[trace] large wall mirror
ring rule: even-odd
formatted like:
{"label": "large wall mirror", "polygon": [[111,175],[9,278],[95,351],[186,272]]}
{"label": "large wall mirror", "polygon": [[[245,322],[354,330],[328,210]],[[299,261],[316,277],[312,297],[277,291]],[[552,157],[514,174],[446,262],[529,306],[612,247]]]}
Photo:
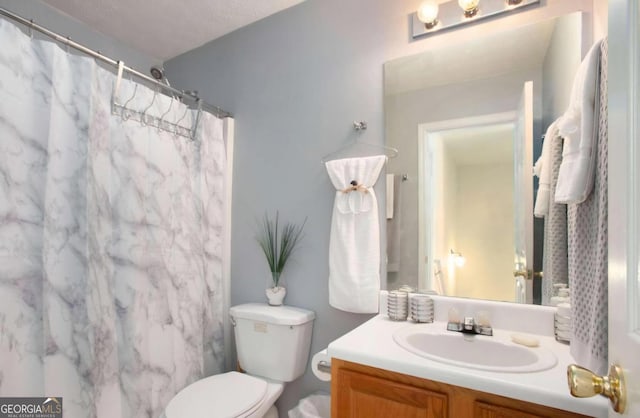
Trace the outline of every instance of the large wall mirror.
{"label": "large wall mirror", "polygon": [[389,161],[387,172],[387,282],[390,289],[404,284],[423,289],[432,289],[445,295],[515,302],[540,303],[539,284],[544,247],[541,220],[533,220],[533,204],[536,184],[532,172],[533,163],[541,152],[543,132],[549,124],[564,112],[568,103],[574,75],[590,39],[585,39],[587,20],[582,13],[574,13],[546,21],[505,31],[457,44],[437,42],[437,37],[427,41],[434,46],[420,54],[396,59],[385,64],[385,108],[386,144],[399,150],[399,156]]}

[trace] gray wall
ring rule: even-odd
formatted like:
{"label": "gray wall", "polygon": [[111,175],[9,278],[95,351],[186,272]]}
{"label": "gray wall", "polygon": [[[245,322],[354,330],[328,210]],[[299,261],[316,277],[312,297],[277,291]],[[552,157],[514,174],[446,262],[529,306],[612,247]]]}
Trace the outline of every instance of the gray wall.
{"label": "gray wall", "polygon": [[[123,60],[127,66],[135,68],[146,74],[151,65],[159,63],[157,59],[141,53],[116,40],[94,30],[90,27],[60,12],[39,0],[0,0],[0,6],[27,19],[32,19],[36,23],[64,36],[68,36],[74,41],[82,44],[92,49],[99,51],[105,55],[117,60]],[[34,36],[41,37],[38,33],[34,31]]]}
{"label": "gray wall", "polygon": [[[478,36],[497,25],[482,24],[415,42],[409,40],[408,15],[417,8],[420,0],[397,1],[379,0],[308,0],[303,3],[244,28],[166,63],[167,75],[174,85],[198,89],[203,98],[234,113],[236,124],[234,167],[231,280],[231,304],[265,301],[264,291],[268,278],[268,268],[254,238],[256,220],[266,211],[273,213],[279,209],[282,219],[298,221],[308,217],[304,244],[285,273],[288,294],[285,303],[310,309],[317,313],[311,351],[316,352],[370,317],[338,311],[329,306],[327,289],[329,229],[334,192],[320,159],[356,138],[351,121],[366,120],[370,126],[361,138],[369,142],[384,144],[383,85],[383,63],[394,58],[423,51],[436,43]],[[501,20],[502,26],[517,25],[544,19],[584,5],[585,1],[547,0],[543,6]],[[282,416],[303,396],[320,389],[329,390],[329,385],[316,380],[308,370],[301,379],[288,385],[278,403]],[[384,191],[383,182],[379,181],[376,189],[381,203]]]}

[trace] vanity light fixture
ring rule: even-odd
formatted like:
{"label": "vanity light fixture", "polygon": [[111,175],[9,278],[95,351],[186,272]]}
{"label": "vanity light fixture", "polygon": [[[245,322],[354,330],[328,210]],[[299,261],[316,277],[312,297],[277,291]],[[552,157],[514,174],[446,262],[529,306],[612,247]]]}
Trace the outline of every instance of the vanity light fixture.
{"label": "vanity light fixture", "polygon": [[504,13],[512,13],[521,9],[540,4],[541,0],[451,0],[439,3],[439,0],[426,0],[421,3],[419,9],[410,15],[412,28],[412,39],[418,39],[445,30],[453,29],[466,24],[472,24],[483,19],[497,16]]}
{"label": "vanity light fixture", "polygon": [[479,0],[458,0],[458,3],[463,12],[465,18],[469,18],[473,17],[477,14],[478,10]]}
{"label": "vanity light fixture", "polygon": [[427,30],[434,28],[438,23],[438,14],[439,8],[438,4],[436,0],[425,0],[419,7],[417,11],[417,17],[424,25]]}

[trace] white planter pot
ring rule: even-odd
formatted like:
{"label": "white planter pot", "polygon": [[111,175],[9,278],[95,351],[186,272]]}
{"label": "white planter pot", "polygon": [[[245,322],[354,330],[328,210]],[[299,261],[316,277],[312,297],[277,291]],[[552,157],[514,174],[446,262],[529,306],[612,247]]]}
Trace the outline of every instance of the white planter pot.
{"label": "white planter pot", "polygon": [[265,291],[266,297],[267,295],[269,305],[275,306],[279,306],[283,304],[283,301],[286,295],[286,288],[280,286],[278,287],[267,288]]}

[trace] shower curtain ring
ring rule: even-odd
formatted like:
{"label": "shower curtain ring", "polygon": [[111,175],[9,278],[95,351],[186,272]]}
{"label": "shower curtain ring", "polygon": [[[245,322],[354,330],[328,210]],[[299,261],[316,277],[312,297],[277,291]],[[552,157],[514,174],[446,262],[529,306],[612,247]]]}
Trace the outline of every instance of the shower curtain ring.
{"label": "shower curtain ring", "polygon": [[33,40],[33,32],[34,20],[32,19],[29,20],[30,25],[28,27],[28,34],[31,40],[32,38]]}

